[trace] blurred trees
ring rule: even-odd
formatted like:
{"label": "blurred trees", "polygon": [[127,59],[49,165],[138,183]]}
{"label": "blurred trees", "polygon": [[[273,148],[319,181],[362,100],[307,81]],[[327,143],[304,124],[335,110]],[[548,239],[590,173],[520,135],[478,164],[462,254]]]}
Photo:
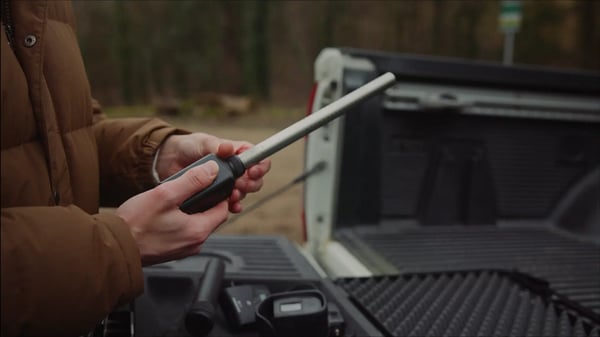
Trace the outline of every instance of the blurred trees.
{"label": "blurred trees", "polygon": [[[308,95],[313,74],[312,65],[319,51],[325,46],[341,46],[466,58],[499,62],[502,54],[503,36],[498,27],[499,1],[485,1],[206,1],[187,0],[171,1],[98,1],[73,1],[78,21],[78,33],[84,58],[95,95],[105,104],[146,102],[156,97],[191,97],[205,90],[248,95],[286,105],[303,104]],[[535,64],[560,67],[600,69],[600,35],[597,20],[600,16],[600,3],[593,1],[528,1],[524,3],[523,24],[516,37],[515,63]]]}

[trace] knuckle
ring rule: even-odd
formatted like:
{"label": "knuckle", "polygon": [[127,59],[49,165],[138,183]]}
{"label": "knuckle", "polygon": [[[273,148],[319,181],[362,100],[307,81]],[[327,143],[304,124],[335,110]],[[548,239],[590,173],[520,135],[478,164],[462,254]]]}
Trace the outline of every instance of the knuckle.
{"label": "knuckle", "polygon": [[172,201],[176,198],[171,188],[166,184],[161,184],[154,188],[154,192],[156,197],[160,200],[168,201]]}
{"label": "knuckle", "polygon": [[240,191],[248,191],[250,187],[250,180],[246,178],[247,179],[241,179],[240,184]]}
{"label": "knuckle", "polygon": [[248,182],[245,190],[243,191],[248,192],[255,192],[259,191],[262,186],[262,180],[254,180]]}

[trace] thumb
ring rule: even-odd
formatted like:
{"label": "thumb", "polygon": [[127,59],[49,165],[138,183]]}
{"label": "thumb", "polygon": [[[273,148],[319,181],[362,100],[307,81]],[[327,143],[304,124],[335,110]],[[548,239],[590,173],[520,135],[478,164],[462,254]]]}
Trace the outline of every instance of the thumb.
{"label": "thumb", "polygon": [[209,186],[215,179],[218,173],[219,168],[216,162],[211,160],[203,164],[192,168],[188,170],[181,176],[173,180],[163,183],[164,188],[169,191],[169,195],[173,201],[174,201],[179,205],[193,195]]}

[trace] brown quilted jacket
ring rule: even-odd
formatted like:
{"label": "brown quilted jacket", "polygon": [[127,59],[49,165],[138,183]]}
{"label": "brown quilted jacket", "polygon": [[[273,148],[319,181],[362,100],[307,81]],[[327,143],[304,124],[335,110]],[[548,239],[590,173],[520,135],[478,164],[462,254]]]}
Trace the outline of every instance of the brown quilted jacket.
{"label": "brown quilted jacket", "polygon": [[1,315],[1,335],[33,334],[38,335],[76,335],[86,333],[115,306],[131,300],[144,290],[139,252],[124,222],[114,214],[98,213],[100,203],[116,205],[135,193],[152,187],[151,166],[154,152],[165,138],[177,131],[158,119],[132,119],[114,120],[102,118],[98,105],[92,99],[74,28],[74,17],[70,2],[37,0],[10,1],[10,20],[14,29],[14,43],[11,49],[3,24],[1,35]]}

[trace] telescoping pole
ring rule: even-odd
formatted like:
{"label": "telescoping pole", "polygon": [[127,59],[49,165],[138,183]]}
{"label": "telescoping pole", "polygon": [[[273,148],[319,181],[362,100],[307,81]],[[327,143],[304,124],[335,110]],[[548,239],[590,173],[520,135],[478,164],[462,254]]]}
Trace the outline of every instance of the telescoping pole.
{"label": "telescoping pole", "polygon": [[229,197],[233,189],[236,179],[241,176],[248,167],[259,162],[323,125],[338,117],[350,108],[392,86],[395,82],[394,74],[387,72],[317,111],[282,130],[240,154],[224,159],[220,158],[213,154],[203,157],[165,180],[164,182],[178,178],[191,168],[212,160],[219,164],[219,173],[211,185],[189,198],[180,206],[181,210],[189,214],[205,211]]}

